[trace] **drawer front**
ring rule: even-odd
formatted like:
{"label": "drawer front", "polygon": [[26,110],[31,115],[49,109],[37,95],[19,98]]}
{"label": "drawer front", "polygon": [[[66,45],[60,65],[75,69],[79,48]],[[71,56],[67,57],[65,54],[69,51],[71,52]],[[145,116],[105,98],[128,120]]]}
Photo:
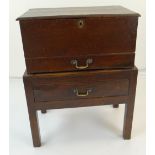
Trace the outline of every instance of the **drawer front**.
{"label": "drawer front", "polygon": [[106,55],[94,56],[68,57],[47,58],[30,59],[26,59],[27,72],[30,73],[39,73],[48,72],[67,71],[85,70],[94,69],[99,69],[118,68],[129,68],[134,66],[134,58],[135,54],[134,53],[131,53],[127,54],[114,54]]}
{"label": "drawer front", "polygon": [[92,74],[90,73],[89,72],[87,76],[86,73],[79,73],[81,74],[75,73],[70,75],[62,74],[59,76],[56,74],[51,77],[46,77],[38,78],[32,81],[33,89],[33,91],[35,102],[47,102],[51,101],[72,100],[84,99],[93,98],[111,97],[120,96],[128,96],[129,82],[128,78],[123,77],[119,78],[112,75],[114,74],[109,73],[109,75],[104,73],[105,72],[96,72]]}
{"label": "drawer front", "polygon": [[44,57],[42,58],[57,57],[68,57],[72,56],[74,57],[78,56],[97,55],[113,53],[117,53],[134,52],[135,50],[136,38],[138,17],[130,16],[114,17],[93,17],[69,19],[50,19],[52,20],[47,19],[41,20],[42,19],[30,20],[24,20],[20,21],[21,30],[22,34],[23,45],[26,58],[39,58]]}

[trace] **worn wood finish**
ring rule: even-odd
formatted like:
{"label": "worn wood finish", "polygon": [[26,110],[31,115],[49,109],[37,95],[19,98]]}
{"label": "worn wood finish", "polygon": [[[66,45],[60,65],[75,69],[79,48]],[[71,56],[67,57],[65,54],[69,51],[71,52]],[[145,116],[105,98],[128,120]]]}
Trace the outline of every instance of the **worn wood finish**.
{"label": "worn wood finish", "polygon": [[48,109],[70,108],[92,106],[111,105],[115,108],[119,108],[119,104],[125,104],[124,124],[123,135],[124,139],[131,139],[131,134],[135,97],[137,74],[138,70],[134,66],[136,42],[138,20],[139,14],[120,6],[111,6],[107,7],[91,7],[75,8],[31,9],[23,15],[17,19],[20,24],[23,46],[26,65],[26,71],[23,77],[27,102],[32,137],[34,146],[37,147],[41,146],[41,142],[37,115],[38,110],[45,114]]}

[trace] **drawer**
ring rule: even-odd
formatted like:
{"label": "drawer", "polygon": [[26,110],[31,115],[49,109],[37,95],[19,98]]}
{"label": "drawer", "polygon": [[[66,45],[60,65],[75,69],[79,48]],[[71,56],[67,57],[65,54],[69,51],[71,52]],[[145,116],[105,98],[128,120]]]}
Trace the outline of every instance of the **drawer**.
{"label": "drawer", "polygon": [[100,69],[119,68],[130,68],[134,66],[134,60],[135,54],[133,53],[127,53],[125,54],[118,54],[100,55],[81,56],[71,57],[65,57],[47,58],[28,59],[26,59],[27,72],[30,73],[39,73],[48,72],[67,71],[88,70],[91,69]]}
{"label": "drawer", "polygon": [[76,72],[61,73],[49,74],[34,74],[32,79],[31,80],[34,98],[35,102],[46,102],[53,101],[72,100],[84,99],[93,98],[111,97],[120,96],[128,96],[129,84],[129,80],[126,76],[126,74],[117,74],[120,72],[117,70],[113,72],[109,71],[99,71]]}
{"label": "drawer", "polygon": [[84,80],[86,81],[82,80],[83,81],[79,84],[77,84],[76,81],[73,83],[63,84],[65,83],[50,84],[50,83],[47,85],[39,85],[35,87],[33,91],[34,93],[34,95],[35,101],[40,102],[54,101],[61,100],[71,100],[75,99],[94,98],[106,97],[115,96],[121,96],[128,95],[128,88],[129,82],[127,79],[123,79],[119,80],[118,79],[110,80],[104,80],[99,82],[91,83],[91,80],[89,84],[87,81],[87,79]]}
{"label": "drawer", "polygon": [[89,58],[93,59],[93,63],[88,64],[88,67],[84,69],[93,69],[116,68],[126,68],[133,67],[134,61],[134,55],[136,43],[137,28],[138,20],[138,16],[104,16],[84,17],[74,16],[74,18],[63,18],[41,19],[32,19],[20,20],[20,25],[21,29],[24,52],[25,56],[27,69],[28,73],[67,71],[77,70],[74,65],[69,64],[73,60],[77,60],[78,66],[87,66],[86,62],[88,57]]}
{"label": "drawer", "polygon": [[88,71],[72,72],[60,73],[28,74],[25,72],[23,79],[28,102],[33,107],[38,110],[48,109],[67,108],[75,107],[94,106],[108,104],[117,104],[128,103],[130,102],[130,98],[135,90],[136,86],[136,82],[137,76],[138,71],[136,67],[132,67],[134,68],[126,69],[102,70]]}

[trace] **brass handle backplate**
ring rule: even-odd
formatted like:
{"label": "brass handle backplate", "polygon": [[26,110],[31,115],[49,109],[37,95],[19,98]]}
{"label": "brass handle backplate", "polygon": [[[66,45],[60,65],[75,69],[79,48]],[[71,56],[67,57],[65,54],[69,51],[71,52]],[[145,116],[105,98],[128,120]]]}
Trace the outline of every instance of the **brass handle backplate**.
{"label": "brass handle backplate", "polygon": [[71,64],[75,65],[76,69],[85,69],[89,67],[89,63],[90,64],[94,61],[91,59],[87,59],[86,61],[86,65],[84,66],[78,66],[78,61],[76,60],[71,60]]}
{"label": "brass handle backplate", "polygon": [[85,97],[89,95],[89,94],[92,90],[91,89],[87,89],[85,93],[78,92],[80,91],[78,89],[74,89],[74,94],[75,92],[76,96],[81,97]]}

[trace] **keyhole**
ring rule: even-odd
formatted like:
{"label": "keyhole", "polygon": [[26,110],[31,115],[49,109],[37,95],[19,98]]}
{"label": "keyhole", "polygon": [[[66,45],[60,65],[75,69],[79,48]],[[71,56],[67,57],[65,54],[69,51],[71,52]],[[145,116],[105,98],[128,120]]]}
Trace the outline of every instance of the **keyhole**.
{"label": "keyhole", "polygon": [[84,25],[84,21],[83,20],[79,20],[78,24],[79,28],[82,28]]}

